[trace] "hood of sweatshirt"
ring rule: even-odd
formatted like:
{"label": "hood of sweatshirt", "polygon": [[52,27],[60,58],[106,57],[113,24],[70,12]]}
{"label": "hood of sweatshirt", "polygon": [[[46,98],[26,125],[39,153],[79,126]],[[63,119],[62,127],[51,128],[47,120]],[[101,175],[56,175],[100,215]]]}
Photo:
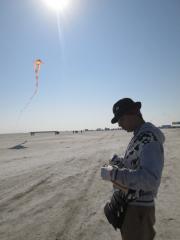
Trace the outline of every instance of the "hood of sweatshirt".
{"label": "hood of sweatshirt", "polygon": [[152,132],[155,136],[160,144],[163,144],[165,140],[165,137],[162,131],[157,127],[151,123],[150,122],[146,122],[142,125],[140,125],[142,126],[134,131],[134,135],[136,135],[145,132]]}

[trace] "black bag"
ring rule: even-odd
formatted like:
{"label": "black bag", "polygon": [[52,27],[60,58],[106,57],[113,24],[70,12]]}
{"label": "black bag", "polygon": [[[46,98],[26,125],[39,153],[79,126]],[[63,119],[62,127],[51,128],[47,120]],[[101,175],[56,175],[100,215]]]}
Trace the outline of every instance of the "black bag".
{"label": "black bag", "polygon": [[104,211],[105,215],[109,222],[113,226],[116,231],[118,227],[120,230],[121,228],[123,223],[127,208],[128,203],[128,199],[127,195],[120,190],[114,192],[110,202],[107,202],[104,208]]}

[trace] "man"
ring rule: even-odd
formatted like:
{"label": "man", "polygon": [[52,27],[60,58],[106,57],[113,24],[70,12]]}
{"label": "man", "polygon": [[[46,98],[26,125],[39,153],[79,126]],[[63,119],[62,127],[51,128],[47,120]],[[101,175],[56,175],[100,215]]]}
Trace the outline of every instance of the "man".
{"label": "man", "polygon": [[123,98],[114,104],[113,108],[114,118],[111,120],[112,124],[117,123],[121,127],[128,132],[133,132],[133,136],[128,146],[125,154],[123,158],[115,157],[116,162],[120,162],[120,167],[116,168],[107,166],[101,169],[101,175],[104,180],[108,180],[113,182],[113,184],[122,185],[128,189],[134,190],[136,193],[136,198],[128,203],[127,208],[121,229],[122,240],[150,240],[154,239],[155,231],[153,227],[155,223],[155,206],[154,199],[157,195],[157,194],[161,179],[162,171],[164,163],[164,156],[163,145],[165,138],[163,134],[159,129],[149,122],[145,122],[140,111],[141,107],[141,102],[135,102],[129,98]]}

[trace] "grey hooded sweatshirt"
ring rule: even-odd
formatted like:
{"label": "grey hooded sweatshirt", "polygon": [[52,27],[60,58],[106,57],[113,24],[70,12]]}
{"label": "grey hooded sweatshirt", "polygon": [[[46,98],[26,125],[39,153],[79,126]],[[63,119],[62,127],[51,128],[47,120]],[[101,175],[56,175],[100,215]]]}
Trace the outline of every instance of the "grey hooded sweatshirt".
{"label": "grey hooded sweatshirt", "polygon": [[154,199],[157,194],[161,179],[162,171],[164,163],[164,157],[163,144],[165,140],[164,134],[160,131],[161,130],[153,125],[153,124],[146,122],[138,129],[134,130],[134,135],[129,144],[126,151],[123,161],[124,168],[118,170],[114,180],[125,185],[130,189],[136,190],[138,194],[137,199],[130,203],[132,205],[150,206],[154,205]]}

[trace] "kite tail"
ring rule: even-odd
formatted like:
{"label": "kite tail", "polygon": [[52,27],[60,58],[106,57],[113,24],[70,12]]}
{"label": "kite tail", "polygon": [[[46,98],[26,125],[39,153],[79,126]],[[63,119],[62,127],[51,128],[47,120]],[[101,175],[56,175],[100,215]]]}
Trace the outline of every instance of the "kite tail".
{"label": "kite tail", "polygon": [[39,76],[40,66],[43,62],[39,59],[36,59],[35,63],[34,61],[34,69],[36,80],[35,90],[34,91],[32,95],[27,102],[20,112],[19,115],[18,119],[20,118],[22,114],[30,104],[32,100],[37,93],[38,91],[38,87],[39,83],[38,82]]}
{"label": "kite tail", "polygon": [[38,88],[38,73],[36,76],[36,88]]}
{"label": "kite tail", "polygon": [[25,105],[20,112],[19,117],[21,116],[21,115],[26,109],[30,104],[35,95],[37,94],[38,90],[38,76],[36,76],[36,81],[37,79],[36,84],[36,86],[34,92],[31,97],[30,97],[28,101]]}

